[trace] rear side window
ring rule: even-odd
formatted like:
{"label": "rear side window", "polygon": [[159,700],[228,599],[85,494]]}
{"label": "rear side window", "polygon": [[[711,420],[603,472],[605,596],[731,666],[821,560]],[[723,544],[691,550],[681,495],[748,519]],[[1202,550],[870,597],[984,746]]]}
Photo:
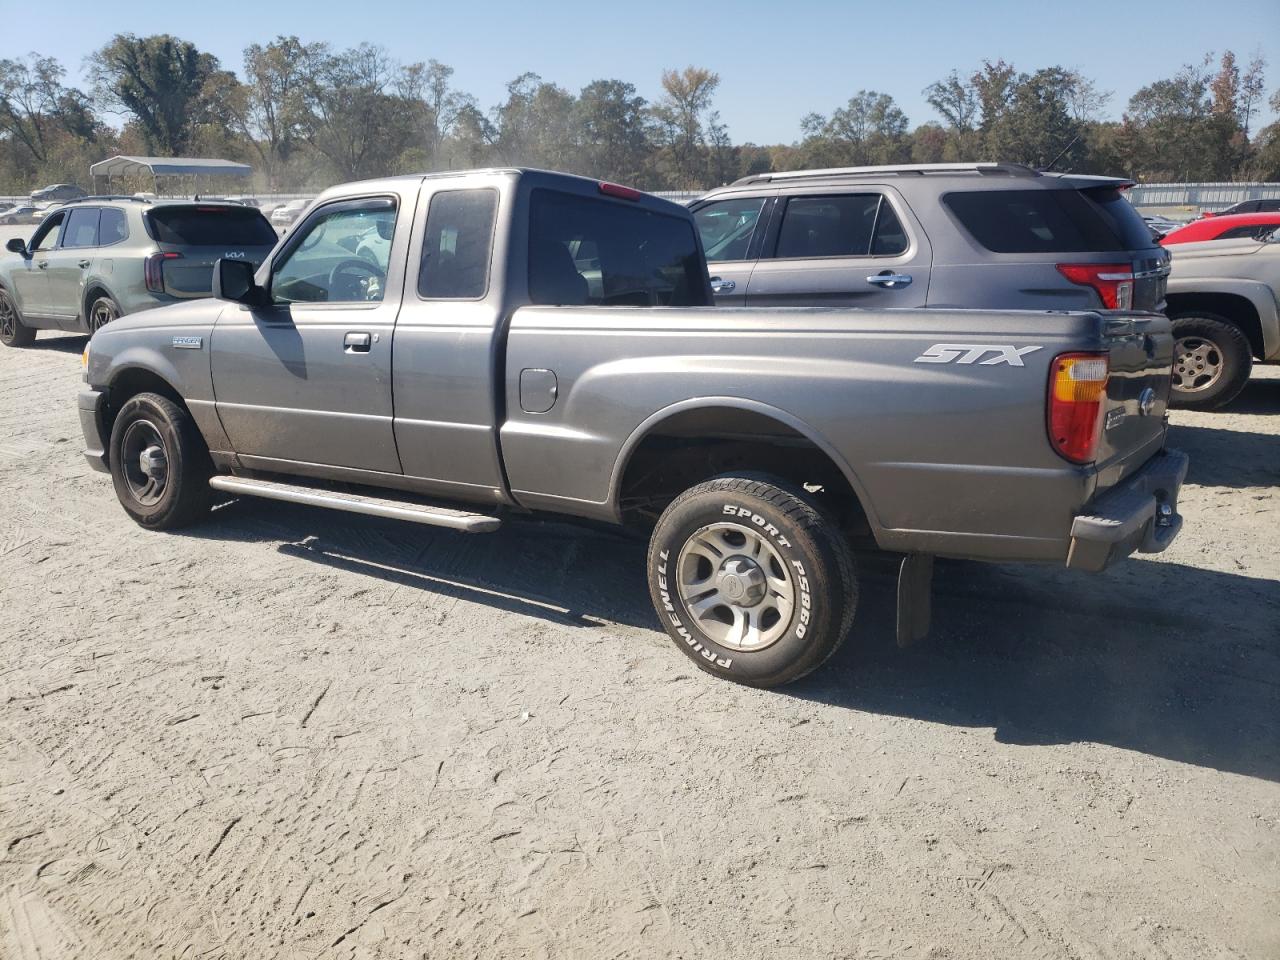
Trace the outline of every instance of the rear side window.
{"label": "rear side window", "polygon": [[751,240],[758,225],[765,198],[738,198],[710,203],[696,211],[694,215],[706,258],[710,262],[735,261],[747,259]]}
{"label": "rear side window", "polygon": [[1277,228],[1277,225],[1251,225],[1234,227],[1218,235],[1217,239],[1256,238],[1260,239]]}
{"label": "rear side window", "polygon": [[111,208],[102,208],[99,223],[99,245],[108,245],[119,242],[128,238],[127,218],[122,210]]}
{"label": "rear side window", "polygon": [[63,248],[73,248],[92,247],[97,245],[98,225],[100,209],[96,208],[75,208],[69,213],[62,243]]}
{"label": "rear side window", "polygon": [[905,231],[889,203],[878,193],[824,197],[793,197],[788,201],[781,225],[775,257],[782,258],[846,257],[901,254],[908,247]]}
{"label": "rear side window", "polygon": [[1114,188],[1010,190],[959,192],[944,195],[943,204],[980,245],[993,252],[1012,253],[1116,252],[1153,247],[1150,230],[1127,200]]}
{"label": "rear side window", "polygon": [[206,206],[173,204],[154,208],[146,212],[146,222],[152,238],[161,243],[188,246],[274,246],[278,236],[258,209],[236,206]]}
{"label": "rear side window", "polygon": [[489,188],[440,192],[433,195],[429,208],[418,283],[419,295],[431,299],[480,299],[487,293],[494,228],[498,201],[498,192]]}
{"label": "rear side window", "polygon": [[602,199],[538,188],[531,195],[529,270],[529,292],[532,303],[566,305],[698,306],[709,305],[706,275],[691,219],[658,213],[626,201]]}

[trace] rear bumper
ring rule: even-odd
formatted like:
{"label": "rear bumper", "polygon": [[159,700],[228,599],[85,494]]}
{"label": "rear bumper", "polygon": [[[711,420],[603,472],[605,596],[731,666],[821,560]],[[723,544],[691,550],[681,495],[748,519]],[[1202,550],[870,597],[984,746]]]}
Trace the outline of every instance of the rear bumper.
{"label": "rear bumper", "polygon": [[107,449],[107,438],[105,432],[106,391],[94,388],[86,388],[78,393],[78,405],[80,420],[85,442],[84,455],[90,466],[95,470],[101,472],[108,472]]}
{"label": "rear bumper", "polygon": [[1176,537],[1182,527],[1182,518],[1177,512],[1177,498],[1188,468],[1189,458],[1181,451],[1165,450],[1153,456],[1141,470],[1091,501],[1073,521],[1067,564],[1069,568],[1097,572],[1135,552],[1154,553],[1163,551]]}

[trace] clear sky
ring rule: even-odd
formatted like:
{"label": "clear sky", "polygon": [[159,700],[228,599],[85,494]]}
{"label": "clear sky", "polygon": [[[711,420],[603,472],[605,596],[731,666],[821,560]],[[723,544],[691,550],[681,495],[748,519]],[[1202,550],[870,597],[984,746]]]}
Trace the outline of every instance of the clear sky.
{"label": "clear sky", "polygon": [[434,0],[165,0],[60,0],[51,2],[0,0],[0,58],[34,50],[60,58],[78,83],[84,56],[118,32],[175,34],[218,56],[224,66],[239,69],[243,47],[285,33],[346,47],[364,41],[380,44],[403,63],[434,58],[454,66],[456,86],[475,95],[486,110],[504,97],[504,83],[528,69],[575,92],[593,79],[617,78],[632,82],[645,97],[656,98],[662,69],[695,64],[719,72],[722,84],[716,102],[734,142],[792,142],[799,137],[799,119],[809,111],[827,113],[862,88],[891,93],[915,125],[935,117],[920,91],[955,68],[966,73],[985,59],[1003,58],[1026,71],[1055,64],[1080,70],[1114,93],[1110,112],[1117,117],[1135,90],[1210,52],[1233,49],[1241,61],[1260,50],[1270,61],[1268,95],[1280,86],[1280,0],[1159,0],[1153,3],[926,0],[899,3],[826,0],[706,0],[597,3],[544,0],[439,3]]}

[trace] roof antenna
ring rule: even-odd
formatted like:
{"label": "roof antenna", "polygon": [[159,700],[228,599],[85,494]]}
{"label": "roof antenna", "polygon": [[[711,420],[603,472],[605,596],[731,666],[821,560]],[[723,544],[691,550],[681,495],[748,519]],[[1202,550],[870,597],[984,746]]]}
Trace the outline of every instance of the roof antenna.
{"label": "roof antenna", "polygon": [[1081,135],[1077,134],[1059,154],[1046,166],[1037,171],[1041,173],[1046,173],[1051,171],[1057,164],[1079,140]]}

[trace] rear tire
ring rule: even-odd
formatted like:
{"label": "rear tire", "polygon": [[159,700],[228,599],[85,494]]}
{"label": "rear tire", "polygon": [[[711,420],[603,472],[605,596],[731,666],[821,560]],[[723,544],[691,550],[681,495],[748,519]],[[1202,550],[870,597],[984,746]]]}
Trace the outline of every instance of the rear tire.
{"label": "rear tire", "polygon": [[25,347],[35,341],[36,331],[32,328],[23,325],[16,303],[7,290],[0,288],[0,342],[9,347]]}
{"label": "rear tire", "polygon": [[1173,380],[1170,406],[1196,410],[1213,410],[1229,404],[1242,391],[1250,376],[1253,361],[1250,343],[1242,330],[1225,318],[1211,313],[1199,313],[1174,318],[1172,326],[1175,340]]}
{"label": "rear tire", "polygon": [[91,336],[103,327],[121,315],[120,308],[110,296],[103,294],[94,298],[89,307],[86,317],[86,325]]}
{"label": "rear tire", "polygon": [[127,513],[141,526],[157,530],[175,529],[196,522],[208,512],[213,498],[208,482],[213,470],[206,446],[189,412],[166,397],[153,393],[140,393],[127,401],[117,415],[112,429],[109,448],[109,466],[117,497]]}
{"label": "rear tire", "polygon": [[745,477],[720,477],[688,489],[667,507],[654,529],[648,553],[647,571],[652,601],[665,629],[679,648],[704,671],[742,684],[772,688],[798,679],[822,665],[839,648],[852,623],[857,603],[857,586],[848,545],[837,524],[819,512],[802,493],[777,482]]}

